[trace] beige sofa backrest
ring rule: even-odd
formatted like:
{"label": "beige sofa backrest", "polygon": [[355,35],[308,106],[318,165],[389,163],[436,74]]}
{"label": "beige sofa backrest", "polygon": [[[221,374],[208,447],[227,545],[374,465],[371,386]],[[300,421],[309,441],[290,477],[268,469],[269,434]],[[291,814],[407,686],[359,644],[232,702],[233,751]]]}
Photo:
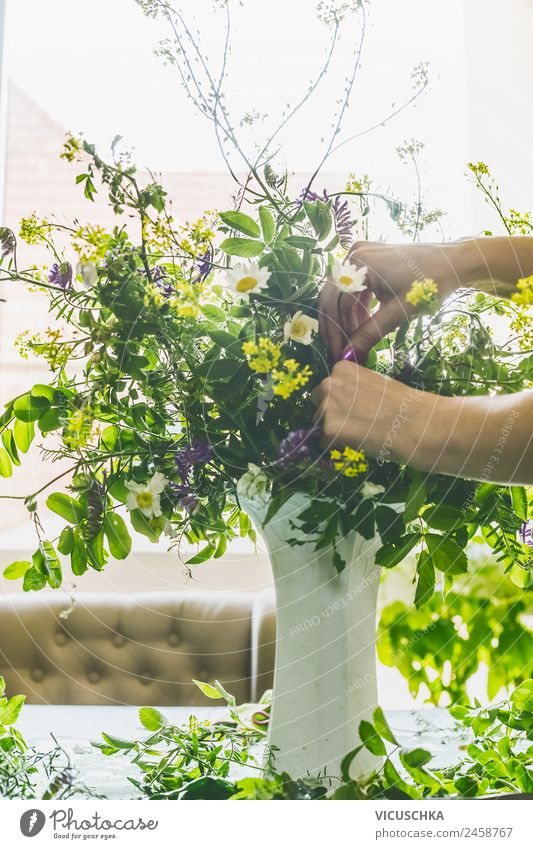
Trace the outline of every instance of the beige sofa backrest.
{"label": "beige sofa backrest", "polygon": [[29,703],[73,704],[193,705],[206,703],[206,699],[191,680],[212,681],[217,677],[239,702],[254,700],[272,684],[275,630],[271,596],[188,591],[167,593],[117,594],[78,594],[71,610],[68,597],[58,592],[31,595],[9,594],[0,597],[0,673],[6,680],[8,694],[25,693]]}

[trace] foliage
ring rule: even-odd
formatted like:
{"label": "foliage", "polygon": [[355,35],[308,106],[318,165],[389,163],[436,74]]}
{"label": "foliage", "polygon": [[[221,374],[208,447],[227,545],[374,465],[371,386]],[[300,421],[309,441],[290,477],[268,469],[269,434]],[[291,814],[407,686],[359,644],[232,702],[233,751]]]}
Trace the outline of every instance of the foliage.
{"label": "foliage", "polygon": [[88,789],[75,781],[75,773],[65,752],[54,739],[54,746],[49,752],[43,753],[29,747],[16,724],[25,699],[23,695],[15,695],[8,699],[5,695],[5,680],[0,676],[0,799],[32,799],[36,798],[49,799],[66,799],[79,792],[88,793]]}
{"label": "foliage", "polygon": [[[205,693],[212,698],[225,698],[232,706],[233,722],[199,722],[194,716],[182,727],[173,726],[155,708],[141,708],[140,719],[151,735],[141,740],[122,740],[103,734],[104,742],[95,744],[106,755],[127,754],[142,773],[142,780],[130,776],[130,780],[145,797],[159,799],[190,799],[197,798],[251,800],[284,799],[388,799],[457,798],[503,794],[511,792],[533,792],[532,754],[533,722],[533,680],[527,679],[515,690],[510,701],[487,709],[478,705],[454,707],[449,713],[459,722],[455,733],[470,736],[465,759],[444,769],[432,765],[433,754],[423,748],[401,749],[380,707],[375,711],[372,722],[365,720],[360,725],[361,746],[346,756],[342,762],[341,775],[324,780],[308,778],[295,780],[286,774],[275,774],[275,756],[263,775],[254,756],[262,735],[241,724],[234,712],[234,700],[219,686],[200,685]],[[364,781],[350,778],[350,765],[363,747],[380,759],[380,765]],[[257,776],[239,776],[243,766],[257,771]]]}
{"label": "foliage", "polygon": [[502,688],[508,690],[533,675],[531,616],[533,605],[531,591],[519,590],[494,564],[486,563],[467,575],[458,577],[449,591],[438,590],[418,609],[412,604],[397,599],[382,610],[378,631],[378,655],[381,662],[397,669],[405,678],[413,697],[427,691],[427,701],[437,705],[453,704],[467,701],[467,685],[474,674],[484,665],[487,672],[487,698],[491,701],[498,697]]}

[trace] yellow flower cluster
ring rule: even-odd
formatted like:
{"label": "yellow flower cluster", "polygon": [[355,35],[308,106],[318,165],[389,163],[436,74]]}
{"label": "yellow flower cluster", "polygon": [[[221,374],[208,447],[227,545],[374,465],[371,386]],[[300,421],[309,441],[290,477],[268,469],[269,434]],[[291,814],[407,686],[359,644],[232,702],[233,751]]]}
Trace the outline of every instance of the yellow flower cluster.
{"label": "yellow flower cluster", "polygon": [[294,359],[287,359],[280,364],[282,353],[281,346],[265,337],[260,337],[257,344],[253,342],[244,342],[242,348],[249,366],[252,371],[262,374],[272,374],[272,386],[274,394],[286,400],[297,390],[306,385],[312,375],[312,371],[307,365],[303,367]]}
{"label": "yellow flower cluster", "polygon": [[57,329],[48,328],[45,333],[46,339],[42,337],[40,333],[32,333],[28,330],[24,331],[16,337],[15,343],[18,347],[20,356],[25,359],[29,359],[31,354],[43,357],[50,367],[52,371],[59,371],[64,368],[69,358],[72,351],[72,346],[67,341],[63,339],[62,332]]}
{"label": "yellow flower cluster", "polygon": [[242,349],[246,357],[249,366],[252,371],[259,373],[270,373],[278,366],[281,356],[281,347],[266,337],[261,337],[257,344],[250,341],[243,343]]}
{"label": "yellow flower cluster", "polygon": [[193,286],[185,281],[177,280],[174,284],[176,295],[169,298],[168,302],[171,309],[178,317],[196,319],[199,312],[199,308],[197,292]]}
{"label": "yellow flower cluster", "polygon": [[100,225],[93,225],[89,224],[78,227],[72,237],[72,246],[78,257],[81,262],[93,262],[97,263],[105,258],[107,252],[109,247],[110,237]]}
{"label": "yellow flower cluster", "polygon": [[93,432],[94,418],[94,412],[89,404],[84,407],[70,411],[67,415],[67,419],[63,433],[63,441],[68,448],[73,449],[86,446]]}
{"label": "yellow flower cluster", "polygon": [[529,351],[533,349],[533,318],[527,310],[523,309],[518,311],[510,325],[511,329],[516,332],[518,337],[517,344],[521,351]]}
{"label": "yellow flower cluster", "polygon": [[432,306],[437,303],[438,293],[438,286],[434,280],[428,278],[420,280],[415,280],[412,284],[411,288],[406,295],[406,301],[413,306],[418,306],[422,308]]}
{"label": "yellow flower cluster", "polygon": [[516,285],[518,292],[513,293],[512,298],[512,302],[525,306],[533,306],[533,275],[528,277],[519,279]]}
{"label": "yellow flower cluster", "polygon": [[21,219],[19,233],[21,239],[30,245],[43,244],[47,243],[52,231],[52,225],[48,223],[45,219],[38,218],[35,213],[27,218]]}
{"label": "yellow flower cluster", "polygon": [[296,360],[292,359],[288,359],[283,362],[282,369],[274,369],[272,372],[274,394],[287,399],[297,390],[306,385],[312,375],[312,371],[306,364],[302,369]]}
{"label": "yellow flower cluster", "polygon": [[335,470],[347,477],[355,477],[367,471],[368,466],[364,452],[346,446],[342,452],[335,449],[330,452],[330,457],[334,464]]}

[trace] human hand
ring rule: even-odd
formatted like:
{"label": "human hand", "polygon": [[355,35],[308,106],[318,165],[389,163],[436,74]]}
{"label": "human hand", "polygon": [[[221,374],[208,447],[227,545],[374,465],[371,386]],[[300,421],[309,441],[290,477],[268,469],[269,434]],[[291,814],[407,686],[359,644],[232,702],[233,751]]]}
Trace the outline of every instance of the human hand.
{"label": "human hand", "polygon": [[[366,280],[367,290],[363,292],[343,293],[330,279],[326,282],[319,299],[319,312],[320,332],[333,359],[338,361],[346,349],[353,349],[357,362],[365,362],[369,351],[379,340],[417,313],[417,308],[406,301],[406,296],[415,280],[432,279],[437,283],[440,297],[444,298],[451,294],[462,282],[461,260],[461,243],[394,245],[377,242],[357,242],[348,255],[348,260],[360,268],[368,268]],[[371,315],[368,309],[372,294],[379,300],[379,308]]]}

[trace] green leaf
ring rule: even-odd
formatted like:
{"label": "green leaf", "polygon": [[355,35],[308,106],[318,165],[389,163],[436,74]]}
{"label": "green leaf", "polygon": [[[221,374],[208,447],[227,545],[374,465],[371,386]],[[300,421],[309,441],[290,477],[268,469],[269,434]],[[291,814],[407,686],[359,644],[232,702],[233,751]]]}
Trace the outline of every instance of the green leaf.
{"label": "green leaf", "polygon": [[[53,545],[49,541],[43,540],[40,544],[40,553],[42,557],[42,568],[44,569],[49,585],[53,588],[60,588],[62,581],[62,571],[61,564]],[[34,562],[35,564],[35,555]]]}
{"label": "green leaf", "polygon": [[102,732],[102,736],[105,741],[115,749],[124,750],[129,750],[133,749],[136,745],[135,741],[130,741]]}
{"label": "green leaf", "polygon": [[3,573],[4,578],[11,580],[15,580],[24,577],[25,574],[32,566],[31,562],[27,561],[15,561],[7,566],[4,570]]}
{"label": "green leaf", "polygon": [[215,305],[208,304],[201,306],[201,311],[204,316],[210,320],[216,322],[225,322],[227,318],[227,313]]}
{"label": "green leaf", "polygon": [[27,453],[35,435],[35,427],[33,422],[25,422],[19,419],[16,419],[13,430],[14,438],[18,449],[24,453]]}
{"label": "green leaf", "polygon": [[65,527],[61,533],[57,546],[59,552],[64,555],[69,555],[72,553],[74,546],[74,533],[72,527]]}
{"label": "green leaf", "polygon": [[421,472],[415,471],[410,482],[404,512],[404,522],[408,523],[416,519],[421,508],[425,505],[427,497],[427,492],[424,477]]}
{"label": "green leaf", "polygon": [[425,539],[432,562],[434,567],[447,574],[455,575],[466,572],[468,567],[468,562],[466,554],[462,548],[453,540],[448,537],[431,534],[425,534]]}
{"label": "green leaf", "polygon": [[3,444],[13,463],[18,466],[20,465],[20,461],[16,445],[12,431],[6,429],[2,431],[2,440]]}
{"label": "green leaf", "polygon": [[215,344],[224,349],[233,347],[235,350],[240,352],[241,348],[241,344],[236,337],[224,330],[209,330],[207,334]]}
{"label": "green leaf", "polygon": [[2,447],[0,450],[0,476],[7,478],[11,476],[13,471],[12,461],[7,451]]}
{"label": "green leaf", "polygon": [[387,755],[386,748],[380,736],[372,724],[366,720],[363,720],[359,725],[359,735],[364,746],[371,752],[376,755]]}
{"label": "green leaf", "polygon": [[259,227],[255,221],[250,216],[238,211],[228,211],[219,214],[220,219],[228,226],[233,229],[252,237],[259,238],[261,234]]}
{"label": "green leaf", "polygon": [[263,237],[264,240],[267,244],[271,242],[275,236],[276,228],[275,220],[271,213],[266,206],[259,206],[259,216],[261,224]]}
{"label": "green leaf", "polygon": [[437,505],[428,508],[423,512],[422,517],[427,524],[431,527],[446,532],[452,531],[464,526],[466,522],[465,517],[465,510],[447,505]]}
{"label": "green leaf", "polygon": [[65,493],[53,493],[47,499],[46,504],[48,508],[72,524],[76,524],[82,521],[86,516],[86,512],[81,503],[77,500]]}
{"label": "green leaf", "polygon": [[125,559],[129,556],[132,546],[132,540],[128,531],[126,524],[121,516],[113,512],[107,512],[104,521],[103,529],[107,538],[111,555],[115,558],[120,560]]}
{"label": "green leaf", "polygon": [[224,240],[220,245],[220,249],[225,253],[232,256],[236,256],[246,258],[251,258],[260,256],[263,252],[265,248],[264,244],[259,241],[248,239],[235,237]]}
{"label": "green leaf", "polygon": [[415,748],[415,749],[402,752],[400,756],[403,764],[407,767],[419,769],[428,763],[433,758],[430,752],[421,748]]}
{"label": "green leaf", "polygon": [[373,538],[375,534],[375,509],[373,501],[370,499],[364,499],[359,505],[355,513],[354,522],[354,529],[367,540],[369,540]]}
{"label": "green leaf", "polygon": [[204,362],[197,367],[196,371],[198,375],[209,381],[229,381],[235,375],[242,365],[242,361],[234,358],[227,358]]}
{"label": "green leaf", "polygon": [[387,544],[380,548],[376,554],[376,562],[386,568],[390,568],[400,563],[421,539],[421,533],[417,532],[404,535],[397,544]]}
{"label": "green leaf", "polygon": [[517,687],[516,687],[511,696],[512,703],[521,712],[533,713],[533,679],[527,679]]}
{"label": "green leaf", "polygon": [[157,731],[167,723],[166,717],[159,711],[155,708],[151,707],[141,707],[139,711],[139,719],[144,728],[153,732]]}
{"label": "green leaf", "polygon": [[194,684],[198,687],[205,696],[210,699],[217,700],[223,699],[224,697],[215,687],[207,683],[192,679]]}
{"label": "green leaf", "polygon": [[195,555],[187,560],[187,564],[194,565],[200,564],[205,562],[210,559],[214,556],[216,549],[214,545],[208,544]]}
{"label": "green leaf", "polygon": [[376,730],[382,739],[386,740],[395,745],[399,745],[384,715],[382,708],[378,706],[373,714],[373,723]]}
{"label": "green leaf", "polygon": [[511,486],[510,489],[513,508],[517,516],[524,521],[526,521],[528,517],[528,501],[525,488],[521,486]]}
{"label": "green leaf", "polygon": [[33,422],[40,418],[50,406],[49,400],[40,396],[34,397],[28,393],[16,399],[13,406],[14,413],[17,419],[26,422]]}
{"label": "green leaf", "polygon": [[34,567],[32,567],[25,572],[23,583],[23,589],[25,592],[30,591],[40,591],[46,584],[46,577],[39,570]]}
{"label": "green leaf", "polygon": [[87,571],[88,567],[86,546],[78,531],[74,531],[74,539],[73,548],[71,554],[71,567],[72,571],[75,576],[80,576]]}
{"label": "green leaf", "polygon": [[417,568],[417,573],[418,577],[415,595],[415,607],[419,608],[430,600],[434,592],[435,586],[435,573],[433,563],[430,557],[426,551],[422,551],[418,557]]}
{"label": "green leaf", "polygon": [[6,704],[0,707],[0,725],[5,725],[5,726],[14,724],[18,718],[25,701],[26,695],[16,695],[9,699]]}

